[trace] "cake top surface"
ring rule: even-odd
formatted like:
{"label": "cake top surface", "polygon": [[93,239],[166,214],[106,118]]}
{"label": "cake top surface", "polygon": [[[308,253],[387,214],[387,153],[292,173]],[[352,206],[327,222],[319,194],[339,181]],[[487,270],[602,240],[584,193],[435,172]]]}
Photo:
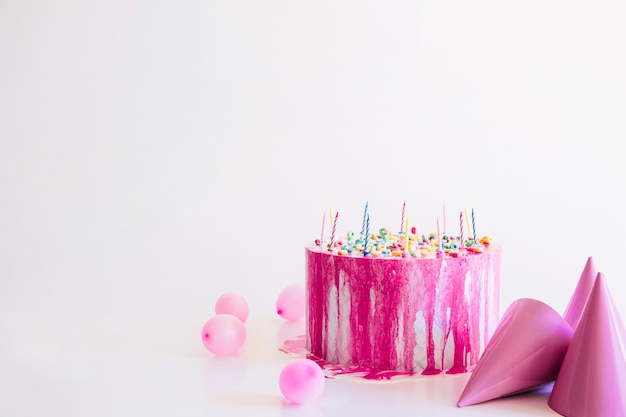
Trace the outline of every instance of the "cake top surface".
{"label": "cake top surface", "polygon": [[493,248],[491,236],[483,236],[476,241],[472,238],[465,239],[461,244],[460,236],[441,235],[441,245],[434,232],[427,235],[408,234],[408,242],[406,233],[391,234],[387,229],[381,229],[378,234],[373,233],[367,236],[350,232],[345,236],[335,239],[332,243],[328,238],[322,242],[317,238],[314,245],[309,245],[308,249],[322,251],[333,255],[359,257],[386,258],[413,257],[429,258],[442,257],[456,257],[482,253]]}
{"label": "cake top surface", "polygon": [[370,219],[368,211],[368,206],[366,202],[363,218],[363,224],[360,232],[349,231],[345,236],[336,237],[336,232],[339,215],[337,211],[333,217],[332,206],[329,214],[331,234],[329,238],[324,237],[324,228],[327,215],[325,211],[322,220],[322,229],[320,238],[316,239],[314,245],[310,245],[306,248],[313,251],[326,252],[330,255],[356,257],[389,258],[415,257],[422,258],[456,257],[479,254],[494,249],[491,235],[477,235],[474,209],[471,210],[471,226],[467,208],[459,213],[459,234],[447,233],[445,225],[445,205],[443,210],[444,222],[444,230],[442,234],[437,216],[437,231],[425,234],[418,234],[415,227],[410,227],[409,218],[405,216],[406,202],[402,205],[401,230],[396,233],[387,228],[383,227],[376,232],[370,232]]}

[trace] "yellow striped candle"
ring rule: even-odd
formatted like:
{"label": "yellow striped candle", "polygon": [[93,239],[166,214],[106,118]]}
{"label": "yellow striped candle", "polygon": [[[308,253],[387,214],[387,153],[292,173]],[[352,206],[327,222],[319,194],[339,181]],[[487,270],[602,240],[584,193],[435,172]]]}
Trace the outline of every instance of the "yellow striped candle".
{"label": "yellow striped candle", "polygon": [[409,219],[407,216],[406,220],[405,233],[405,253],[407,253],[408,255],[409,249]]}

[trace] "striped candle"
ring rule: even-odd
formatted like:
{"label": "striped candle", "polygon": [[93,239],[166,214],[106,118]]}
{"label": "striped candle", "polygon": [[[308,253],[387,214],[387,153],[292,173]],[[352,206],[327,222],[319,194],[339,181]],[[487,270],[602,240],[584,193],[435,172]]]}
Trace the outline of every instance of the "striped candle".
{"label": "striped candle", "polygon": [[446,223],[446,206],[444,202],[443,207],[443,234],[446,235],[447,228]]}
{"label": "striped candle", "polygon": [[325,225],[326,211],[324,211],[322,219],[321,233],[319,247],[323,246],[324,238],[324,231]]}
{"label": "striped candle", "polygon": [[405,225],[405,217],[406,201],[404,201],[402,209],[400,227],[400,232],[401,234]]}
{"label": "striped candle", "polygon": [[335,216],[334,220],[332,223],[332,228],[329,246],[328,247],[329,249],[332,248],[334,241],[336,231],[336,227],[339,213],[337,212]]}
{"label": "striped candle", "polygon": [[468,233],[468,239],[470,239],[471,241],[472,238],[470,234],[471,230],[469,220],[468,212],[466,206],[464,209],[465,213],[465,217]]}
{"label": "striped candle", "polygon": [[474,210],[473,207],[471,212],[472,218],[472,228],[473,232],[474,242],[477,242],[478,240],[478,238],[476,234],[475,221],[475,217]]}
{"label": "striped candle", "polygon": [[405,235],[405,253],[407,253],[408,255],[409,249],[409,236],[410,238],[409,229],[409,219],[407,216],[406,220]]}
{"label": "striped candle", "polygon": [[366,223],[365,236],[364,249],[364,254],[368,254],[367,250],[369,239],[370,218],[369,214],[368,213],[367,216]]}
{"label": "striped candle", "polygon": [[461,211],[460,214],[460,244],[459,248],[462,249],[464,246],[464,239],[463,217],[463,211]]}
{"label": "striped candle", "polygon": [[440,230],[440,224],[439,217],[437,217],[437,252],[440,252],[442,247],[441,235]]}
{"label": "striped candle", "polygon": [[330,205],[329,208],[329,219],[331,230],[333,226],[333,212],[332,205]]}
{"label": "striped candle", "polygon": [[367,214],[368,210],[368,202],[366,202],[364,210],[362,226],[361,233],[359,234],[363,235],[365,231],[365,227]]}

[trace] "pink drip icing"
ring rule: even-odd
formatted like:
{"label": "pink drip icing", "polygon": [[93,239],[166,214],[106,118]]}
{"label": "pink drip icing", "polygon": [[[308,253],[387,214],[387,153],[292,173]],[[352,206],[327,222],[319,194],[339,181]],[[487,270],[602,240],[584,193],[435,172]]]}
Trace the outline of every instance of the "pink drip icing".
{"label": "pink drip icing", "polygon": [[[434,375],[441,374],[439,370],[424,371],[420,374],[412,371],[388,370],[379,370],[364,366],[348,366],[330,362],[319,358],[309,353],[309,351],[306,346],[306,335],[302,335],[294,340],[285,340],[279,350],[293,357],[300,358],[307,358],[313,360],[323,369],[326,376],[331,378],[345,376],[355,377],[368,380],[390,380],[399,377],[413,377],[421,375]],[[449,374],[454,372],[448,372]]]}
{"label": "pink drip icing", "polygon": [[383,370],[377,370],[363,366],[345,366],[333,363],[319,358],[309,353],[306,347],[305,334],[294,340],[285,340],[279,350],[295,357],[302,357],[310,359],[316,362],[325,372],[329,376],[333,377],[346,375],[357,376],[364,379],[373,380],[389,380],[398,376],[413,376],[414,372]]}
{"label": "pink drip icing", "polygon": [[[405,375],[420,372],[425,375],[465,372],[476,364],[499,319],[500,248],[492,245],[482,253],[457,257],[421,258],[370,258],[336,255],[311,247],[306,249],[307,325],[306,346],[311,357],[330,366],[334,364],[342,368],[336,372],[365,372],[369,379],[387,378],[396,373]],[[416,334],[415,323],[421,313],[425,327],[425,334]],[[415,356],[416,349],[424,351],[425,363],[421,363]],[[447,358],[445,347],[452,343],[452,358]],[[339,295],[332,301],[334,313],[330,311],[331,292]]]}

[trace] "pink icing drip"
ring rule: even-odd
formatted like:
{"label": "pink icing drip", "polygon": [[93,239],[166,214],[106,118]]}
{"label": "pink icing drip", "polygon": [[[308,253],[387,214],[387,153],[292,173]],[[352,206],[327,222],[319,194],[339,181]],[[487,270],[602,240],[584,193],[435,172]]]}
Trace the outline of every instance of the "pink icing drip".
{"label": "pink icing drip", "polygon": [[[446,372],[451,373],[463,372],[477,363],[481,350],[489,339],[499,318],[500,249],[492,245],[481,254],[473,254],[456,258],[370,258],[334,255],[316,248],[306,248],[307,280],[307,346],[312,356],[321,360],[357,369],[369,369],[378,376],[379,371],[397,371],[403,373],[421,372],[425,374],[437,374],[444,370],[446,344],[453,343],[452,365]],[[415,329],[415,324],[420,311],[423,316],[426,330],[419,341]],[[425,349],[426,363],[414,365],[416,347]],[[335,316],[331,315],[329,300],[332,288],[337,296],[333,306]],[[435,339],[435,327],[441,332],[438,347]],[[345,312],[346,301],[343,297],[349,297],[349,309]],[[342,334],[347,332],[347,341]],[[348,358],[341,362],[340,357]]]}
{"label": "pink icing drip", "polygon": [[[305,335],[300,335],[296,340],[285,340],[279,350],[294,357],[301,358],[307,358],[313,360],[323,369],[326,376],[328,377],[349,376],[356,377],[368,380],[390,380],[399,377],[413,377],[421,374],[410,371],[390,370],[381,370],[363,366],[347,366],[334,363],[321,359],[309,353],[306,344]],[[433,375],[440,374],[439,370],[425,371],[420,375]]]}
{"label": "pink icing drip", "polygon": [[279,350],[295,357],[305,357],[314,361],[326,372],[324,373],[331,376],[350,375],[355,375],[361,378],[371,380],[388,380],[398,376],[413,376],[414,372],[400,371],[378,370],[362,366],[344,366],[332,363],[321,359],[309,353],[306,347],[305,334],[294,340],[285,340]]}

